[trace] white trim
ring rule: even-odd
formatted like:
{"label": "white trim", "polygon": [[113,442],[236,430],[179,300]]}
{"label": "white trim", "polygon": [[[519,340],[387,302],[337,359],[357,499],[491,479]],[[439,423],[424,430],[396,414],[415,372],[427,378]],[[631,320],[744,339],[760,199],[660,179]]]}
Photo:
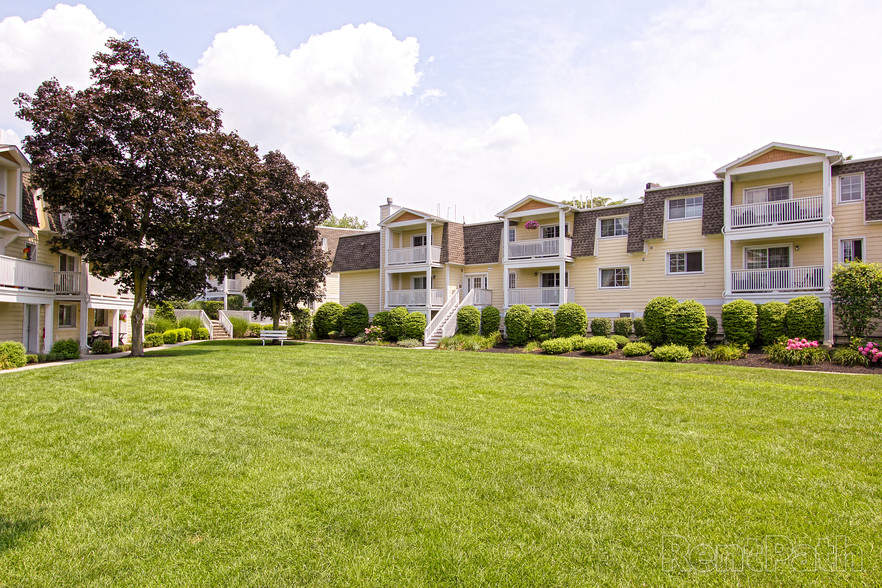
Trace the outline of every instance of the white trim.
{"label": "white trim", "polygon": [[[617,239],[626,238],[630,231],[630,223],[629,214],[621,214],[623,215],[618,215],[602,217],[598,217],[596,231],[599,239]],[[624,218],[628,219],[628,226],[625,233],[621,235],[603,236],[602,233],[602,221],[607,220],[614,220],[620,218]],[[614,224],[614,231],[615,229],[615,222]]]}
{"label": "white trim", "polygon": [[[56,306],[58,307],[57,315],[51,319],[55,322],[55,326],[60,329],[68,329],[77,327],[77,314],[74,303],[60,303]],[[71,324],[63,324],[60,322],[62,318],[62,314],[61,309],[64,307],[71,307]]]}
{"label": "white trim", "polygon": [[[761,203],[776,202],[768,200],[768,189],[777,188],[786,186],[788,189],[788,197],[786,200],[794,200],[793,186],[793,182],[786,182],[784,183],[771,184],[749,187],[743,187],[741,190],[741,205],[748,204],[759,204]],[[746,191],[761,190],[766,190],[766,200],[761,202],[756,202],[746,203]]]}
{"label": "white trim", "polygon": [[[645,189],[644,192],[650,192],[663,191],[682,188],[702,186],[706,186],[711,184],[715,184],[724,182],[724,178],[718,178],[716,179],[702,181],[666,186],[661,186]],[[640,204],[631,202],[630,204]],[[617,205],[618,206],[622,206],[625,204]]]}
{"label": "white trim", "polygon": [[[688,221],[692,221],[703,218],[704,202],[704,194],[697,194],[699,195],[669,197],[665,199],[665,208],[664,213],[666,222],[675,222],[673,223]],[[701,214],[694,216],[685,216],[681,218],[674,219],[670,217],[670,205],[672,201],[681,200],[695,199],[698,198],[702,198]],[[688,210],[688,205],[686,205],[686,210]]]}
{"label": "white trim", "polygon": [[843,250],[842,245],[843,241],[861,241],[862,257],[861,261],[866,261],[866,246],[867,240],[866,236],[854,236],[850,237],[845,237],[839,238],[837,243],[838,247],[838,263],[851,263],[843,260]]}
{"label": "white trim", "polygon": [[[559,282],[557,286],[542,286],[542,279],[543,275],[560,275],[560,270],[555,270],[553,271],[538,271],[537,274],[538,278],[537,287],[542,288],[552,288],[560,286],[559,277],[557,282]],[[564,288],[569,288],[569,270],[565,270],[564,284]]]}
{"label": "white trim", "polygon": [[[425,234],[415,234],[411,236],[411,247],[422,247],[430,245],[428,236]],[[423,238],[426,242],[420,245],[415,244],[415,240],[418,238]]]}
{"label": "white trim", "polygon": [[[866,193],[865,183],[866,183],[865,173],[863,171],[849,174],[844,174],[837,176],[837,205],[845,205],[857,203],[861,203],[865,201]],[[861,177],[860,196],[861,198],[843,201],[842,198],[842,190],[841,186],[843,178],[850,178],[853,177]]]}
{"label": "white trim", "polygon": [[[688,276],[703,275],[705,272],[705,252],[703,248],[699,249],[692,249],[669,251],[665,251],[665,275],[674,277],[681,276]],[[701,253],[701,265],[702,269],[698,271],[670,272],[670,254],[677,254],[681,253],[686,254],[696,252]]]}
{"label": "white trim", "polygon": [[[542,224],[538,226],[538,231],[540,235],[539,239],[556,239],[561,236],[560,232],[557,237],[547,237],[541,236],[542,232],[545,227],[558,227],[561,225],[557,222],[554,223]],[[563,235],[565,238],[568,233],[569,223],[565,221],[564,226],[564,231]]]}
{"label": "white trim", "polygon": [[484,283],[483,289],[489,289],[489,272],[476,272],[474,273],[463,273],[463,291],[466,295],[470,289],[466,289],[465,285],[469,283],[469,278],[478,277],[483,277]]}
{"label": "white trim", "polygon": [[[632,278],[631,269],[631,265],[626,265],[624,266],[600,267],[597,268],[597,288],[600,290],[630,290]],[[620,269],[628,269],[628,286],[616,286],[606,287],[602,286],[602,271],[607,270],[617,270]]]}
{"label": "white trim", "polygon": [[[741,157],[725,165],[714,172],[718,176],[727,172],[732,171],[735,173],[732,169],[767,152],[777,149],[779,150],[793,152],[810,156],[823,156],[829,158],[842,159],[841,153],[837,151],[821,149],[777,142],[772,142]],[[796,158],[793,160],[785,160],[785,162],[790,161],[795,161],[802,158]],[[755,166],[745,166],[746,168]]]}
{"label": "white trim", "polygon": [[767,244],[745,245],[742,246],[743,252],[742,270],[755,269],[777,269],[775,268],[748,268],[747,254],[748,250],[754,250],[774,248],[787,247],[789,250],[789,265],[785,267],[793,267],[794,256],[793,245],[792,241],[785,243],[775,243]]}

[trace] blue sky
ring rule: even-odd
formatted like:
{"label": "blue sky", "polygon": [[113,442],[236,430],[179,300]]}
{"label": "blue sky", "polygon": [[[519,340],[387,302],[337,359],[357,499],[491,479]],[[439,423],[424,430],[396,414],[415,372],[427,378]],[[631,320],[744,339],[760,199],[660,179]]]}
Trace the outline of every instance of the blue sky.
{"label": "blue sky", "polygon": [[199,93],[224,112],[224,122],[265,151],[279,148],[304,171],[329,184],[332,208],[377,222],[378,205],[390,196],[396,203],[473,222],[493,219],[493,214],[529,193],[558,199],[591,194],[637,199],[648,180],[668,184],[709,179],[714,169],[769,142],[780,141],[841,150],[857,157],[882,154],[881,76],[875,75],[882,42],[876,30],[882,21],[882,3],[866,1],[820,2],[812,0],[701,0],[654,2],[343,2],[87,2],[79,4],[0,2],[0,131],[3,141],[16,142],[29,131],[15,116],[11,100],[18,92],[33,92],[39,82],[52,76],[76,87],[84,87],[92,55],[109,35],[136,37],[153,57],[161,50],[193,69]]}

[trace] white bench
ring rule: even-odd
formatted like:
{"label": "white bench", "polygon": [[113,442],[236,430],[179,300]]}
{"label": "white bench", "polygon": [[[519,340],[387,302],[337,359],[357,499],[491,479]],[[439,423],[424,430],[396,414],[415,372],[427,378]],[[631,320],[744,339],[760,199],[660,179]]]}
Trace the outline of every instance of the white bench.
{"label": "white bench", "polygon": [[279,340],[282,346],[284,345],[284,340],[287,339],[287,330],[263,330],[260,334],[260,338],[264,346],[267,340],[273,341],[274,340]]}

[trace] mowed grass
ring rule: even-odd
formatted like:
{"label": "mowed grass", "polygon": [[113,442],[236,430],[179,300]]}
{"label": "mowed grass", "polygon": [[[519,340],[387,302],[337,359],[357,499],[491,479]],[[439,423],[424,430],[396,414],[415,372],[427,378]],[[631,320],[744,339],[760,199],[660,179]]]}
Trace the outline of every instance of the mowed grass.
{"label": "mowed grass", "polygon": [[872,586],[882,577],[882,400],[878,377],[759,370],[724,366],[651,364],[553,357],[315,345],[262,346],[240,341],[204,343],[150,354],[149,358],[99,361],[0,375],[0,585],[52,586],[287,585],[748,586],[765,585]]}

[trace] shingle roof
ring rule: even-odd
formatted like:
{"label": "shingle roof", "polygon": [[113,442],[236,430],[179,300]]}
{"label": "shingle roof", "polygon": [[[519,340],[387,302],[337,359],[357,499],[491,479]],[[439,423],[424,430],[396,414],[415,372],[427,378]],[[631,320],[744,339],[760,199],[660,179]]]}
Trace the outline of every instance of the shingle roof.
{"label": "shingle roof", "polygon": [[463,226],[464,248],[464,261],[465,265],[498,263],[500,259],[500,241],[503,222],[496,222],[476,225],[467,225]]}
{"label": "shingle roof", "polygon": [[464,242],[464,226],[460,223],[448,222],[442,227],[441,259],[441,263],[452,263],[461,265],[465,263]]}
{"label": "shingle roof", "polygon": [[22,219],[24,223],[31,227],[37,227],[39,224],[34,197],[34,190],[24,185],[22,192],[22,201],[21,203]]}
{"label": "shingle roof", "polygon": [[724,222],[723,180],[716,180],[711,182],[666,188],[647,190],[644,197],[643,226],[643,239],[660,239],[664,238],[665,206],[665,200],[670,198],[703,194],[702,235],[721,234]]}
{"label": "shingle roof", "polygon": [[332,265],[331,271],[336,272],[352,271],[374,269],[380,269],[380,232],[374,232],[364,233],[339,237]]}
{"label": "shingle roof", "polygon": [[627,246],[627,251],[631,253],[643,251],[643,203],[635,203],[611,208],[589,209],[575,213],[573,232],[573,246],[572,253],[574,257],[595,255],[594,249],[596,233],[597,219],[600,218],[627,214],[629,218],[629,226]]}
{"label": "shingle roof", "polygon": [[339,238],[347,236],[353,236],[369,232],[357,230],[318,226],[317,229],[321,238],[327,238],[327,250],[332,259],[336,252],[338,246]]}

